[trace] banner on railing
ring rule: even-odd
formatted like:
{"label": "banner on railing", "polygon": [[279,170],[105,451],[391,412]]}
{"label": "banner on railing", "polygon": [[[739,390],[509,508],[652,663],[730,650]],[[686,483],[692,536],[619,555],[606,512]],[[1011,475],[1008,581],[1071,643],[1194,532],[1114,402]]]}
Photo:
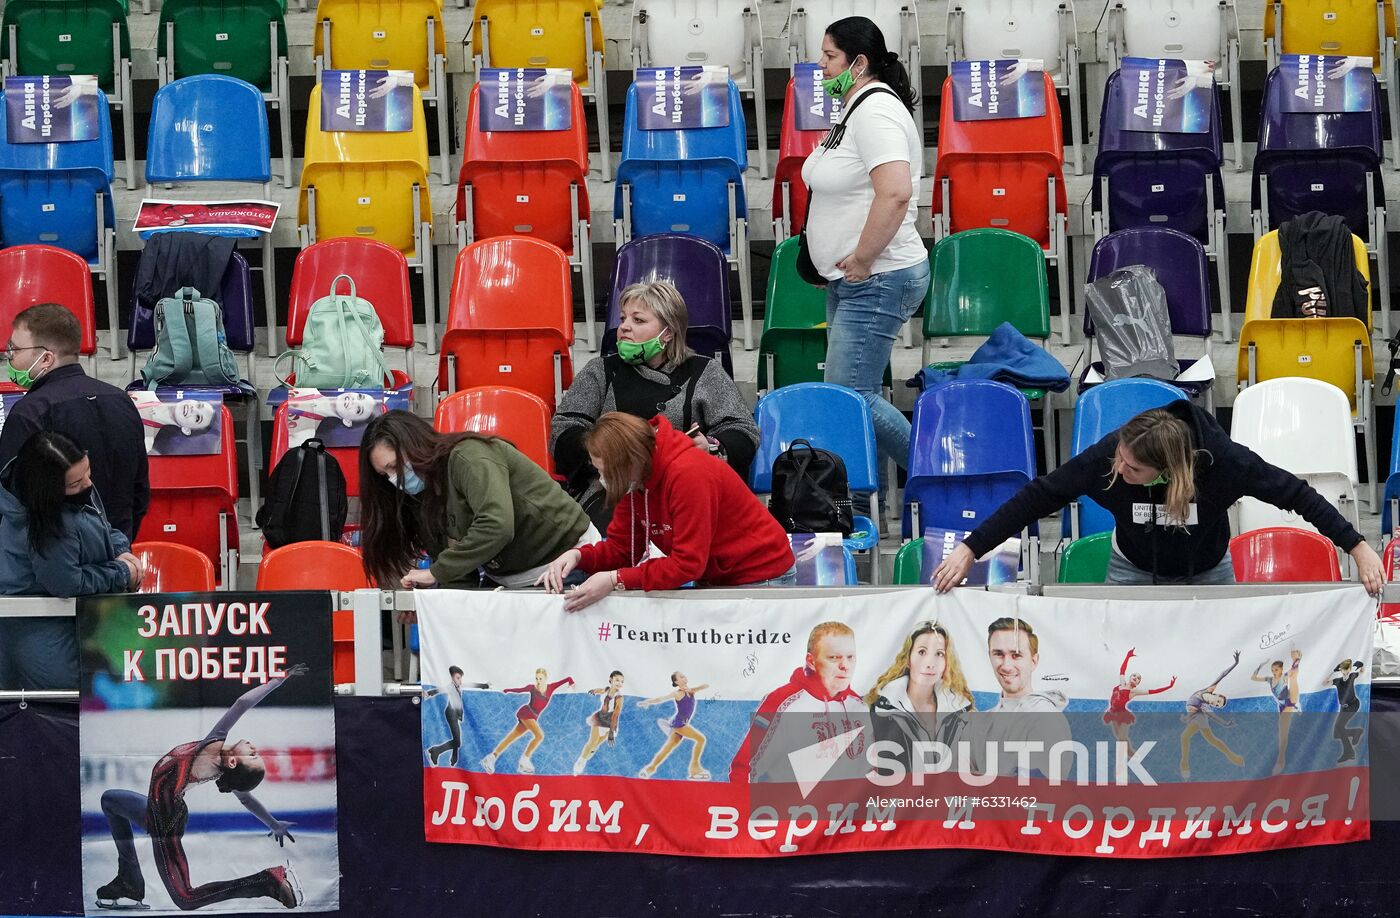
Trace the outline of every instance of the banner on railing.
{"label": "banner on railing", "polygon": [[155,913],[337,910],[339,870],[336,824],[335,746],[331,670],[331,605],[328,593],[193,593],[90,597],[80,600],[78,615],[81,667],[80,747],[82,760],[83,901],[88,915],[147,905]]}
{"label": "banner on railing", "polygon": [[559,598],[537,594],[430,591],[416,594],[422,639],[424,823],[428,841],[536,848],[746,857],[941,846],[1128,857],[1195,856],[1360,840],[1370,837],[1366,729],[1374,605],[1354,587],[1293,595],[1202,601],[1091,601],[960,590],[941,597],[928,589],[800,598],[774,589],[737,601],[614,596],[582,613],[565,615]]}

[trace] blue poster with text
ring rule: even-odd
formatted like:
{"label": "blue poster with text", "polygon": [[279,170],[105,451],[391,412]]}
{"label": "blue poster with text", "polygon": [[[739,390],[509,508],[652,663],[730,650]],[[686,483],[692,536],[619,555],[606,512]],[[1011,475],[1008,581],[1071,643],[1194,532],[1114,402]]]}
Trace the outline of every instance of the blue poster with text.
{"label": "blue poster with text", "polygon": [[408,132],[413,128],[414,76],[412,71],[384,70],[323,70],[320,75],[321,97],[321,130],[325,132]]}
{"label": "blue poster with text", "polygon": [[1372,58],[1358,56],[1305,55],[1281,55],[1278,69],[1289,90],[1284,97],[1283,111],[1298,113],[1335,113],[1371,111],[1374,103],[1374,78]]}
{"label": "blue poster with text", "polygon": [[1214,104],[1214,66],[1212,62],[1127,57],[1120,64],[1122,103],[1117,113],[1119,127],[1124,130],[1143,132],[1200,134],[1209,132],[1211,115]]}
{"label": "blue poster with text", "polygon": [[571,128],[572,88],[572,71],[565,69],[525,68],[519,69],[485,68],[480,72],[479,129],[484,132],[497,131],[561,131]]}
{"label": "blue poster with text", "polygon": [[98,98],[99,87],[96,76],[21,76],[6,78],[4,85],[7,125],[7,140],[11,143],[54,143],[95,140],[100,137]]}
{"label": "blue poster with text", "polygon": [[1042,60],[1033,59],[955,61],[951,64],[950,73],[952,83],[954,120],[959,121],[994,120],[1041,117],[1046,113],[1045,85]]}
{"label": "blue poster with text", "polygon": [[700,128],[723,127],[729,125],[728,71],[726,67],[708,66],[686,66],[669,68],[644,68],[639,70],[636,82],[638,125],[641,130],[674,130]]}
{"label": "blue poster with text", "polygon": [[840,121],[841,106],[839,98],[827,94],[822,87],[823,77],[820,65],[813,63],[797,63],[794,73],[794,125],[797,131],[825,131]]}

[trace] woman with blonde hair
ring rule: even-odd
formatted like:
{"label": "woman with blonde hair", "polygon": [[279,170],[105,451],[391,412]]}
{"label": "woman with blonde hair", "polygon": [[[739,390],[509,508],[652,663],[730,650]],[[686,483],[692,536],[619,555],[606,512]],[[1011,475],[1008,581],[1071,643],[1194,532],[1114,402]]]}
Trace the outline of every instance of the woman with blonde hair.
{"label": "woman with blonde hair", "polygon": [[904,641],[891,666],[880,676],[864,699],[869,706],[875,739],[895,741],[901,749],[896,756],[909,769],[914,742],[940,741],[951,746],[964,719],[954,716],[974,709],[974,702],[948,631],[938,622],[926,621],[917,625]]}
{"label": "woman with blonde hair", "polygon": [[942,592],[960,583],[975,560],[1030,525],[1082,497],[1090,497],[1113,515],[1115,523],[1107,582],[1123,584],[1233,584],[1228,508],[1246,495],[1297,513],[1356,560],[1361,582],[1375,595],[1384,583],[1380,558],[1354,527],[1308,483],[1231,440],[1212,414],[1182,399],[1141,413],[1051,473],[1031,481],[971,533],[936,569],[932,582]]}

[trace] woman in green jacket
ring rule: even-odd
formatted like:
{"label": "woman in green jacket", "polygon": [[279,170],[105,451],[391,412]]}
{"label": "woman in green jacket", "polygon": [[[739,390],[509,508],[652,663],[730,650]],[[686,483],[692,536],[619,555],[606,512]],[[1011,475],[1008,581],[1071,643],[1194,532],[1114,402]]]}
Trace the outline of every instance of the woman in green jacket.
{"label": "woman in green jacket", "polygon": [[[406,411],[390,411],[373,420],[366,428],[360,451],[362,550],[366,574],[380,586],[409,588],[474,586],[480,583],[479,571],[496,584],[509,588],[530,587],[554,558],[570,548],[598,541],[601,537],[581,508],[547,473],[505,439],[470,433],[439,434],[424,420]],[[432,560],[427,570],[414,569],[422,552]]]}

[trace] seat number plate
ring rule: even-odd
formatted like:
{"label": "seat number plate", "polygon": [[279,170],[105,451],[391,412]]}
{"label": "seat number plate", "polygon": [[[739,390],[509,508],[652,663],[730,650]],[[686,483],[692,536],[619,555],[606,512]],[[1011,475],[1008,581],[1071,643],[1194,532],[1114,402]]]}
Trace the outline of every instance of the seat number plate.
{"label": "seat number plate", "polygon": [[542,37],[544,34],[544,29],[538,26],[531,28],[530,33],[531,37]]}
{"label": "seat number plate", "polygon": [[509,364],[498,365],[498,372],[503,373],[509,373],[513,372],[513,367]]}
{"label": "seat number plate", "polygon": [[162,531],[166,533],[172,533],[177,531],[177,526],[174,524],[168,523],[162,525]]}
{"label": "seat number plate", "polygon": [[1152,184],[1151,187],[1151,193],[1161,193],[1165,191],[1165,184]]}
{"label": "seat number plate", "polygon": [[64,43],[71,42],[72,38],[71,34],[60,34],[57,39],[60,43]]}
{"label": "seat number plate", "polygon": [[1306,354],[1301,354],[1297,357],[1299,365],[1309,365],[1311,362],[1311,356]]}
{"label": "seat number plate", "polygon": [[528,195],[516,195],[516,203],[521,204],[528,204],[530,199]]}
{"label": "seat number plate", "polygon": [[373,38],[381,41],[386,38],[386,32],[383,30],[375,30],[372,34]]}
{"label": "seat number plate", "polygon": [[56,211],[56,205],[52,203],[46,203],[41,205],[41,212],[48,213]]}
{"label": "seat number plate", "polygon": [[216,41],[224,42],[229,40],[229,33],[222,32],[220,33],[216,33],[215,37]]}
{"label": "seat number plate", "polygon": [[1324,184],[1320,183],[1312,183],[1310,186],[1310,190],[1313,192],[1321,192],[1325,190]]}
{"label": "seat number plate", "polygon": [[369,206],[371,203],[371,197],[367,196],[362,196],[357,199],[358,204],[361,206]]}
{"label": "seat number plate", "polygon": [[998,197],[1005,196],[1007,192],[1005,188],[992,188],[992,196]]}
{"label": "seat number plate", "polygon": [[686,202],[686,195],[682,193],[673,194],[673,202],[677,203]]}

